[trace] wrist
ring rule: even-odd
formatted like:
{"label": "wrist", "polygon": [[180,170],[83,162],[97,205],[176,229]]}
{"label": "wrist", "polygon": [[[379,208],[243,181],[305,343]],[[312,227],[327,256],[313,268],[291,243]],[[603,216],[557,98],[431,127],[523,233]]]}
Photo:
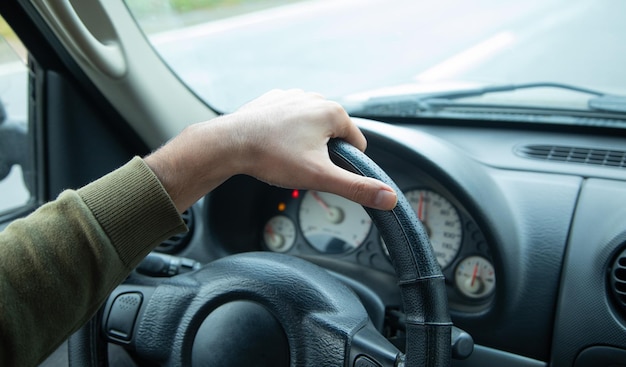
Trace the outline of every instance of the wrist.
{"label": "wrist", "polygon": [[158,178],[176,206],[181,213],[203,196],[236,173],[238,168],[235,164],[238,160],[237,147],[232,128],[227,120],[221,118],[191,125],[161,148],[144,158],[144,160]]}

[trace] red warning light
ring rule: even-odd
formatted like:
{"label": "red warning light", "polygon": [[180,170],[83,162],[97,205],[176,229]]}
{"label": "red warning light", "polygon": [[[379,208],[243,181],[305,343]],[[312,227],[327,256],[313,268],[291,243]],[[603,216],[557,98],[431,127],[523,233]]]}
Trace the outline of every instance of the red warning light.
{"label": "red warning light", "polygon": [[299,198],[300,194],[299,195],[299,190],[295,189],[294,189],[291,194],[292,198],[296,199]]}

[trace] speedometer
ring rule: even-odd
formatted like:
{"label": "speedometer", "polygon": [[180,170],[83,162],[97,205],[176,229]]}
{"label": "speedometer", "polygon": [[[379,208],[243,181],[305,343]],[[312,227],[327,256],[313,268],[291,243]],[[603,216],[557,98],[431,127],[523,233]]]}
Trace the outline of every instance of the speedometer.
{"label": "speedometer", "polygon": [[308,191],[304,196],[300,205],[299,216],[300,227],[304,236],[313,247],[320,252],[328,254],[335,254],[344,253],[357,248],[363,243],[370,231],[372,224],[370,217],[361,205],[337,195],[315,191]]}
{"label": "speedometer", "polygon": [[441,268],[447,267],[454,259],[460,250],[462,238],[462,224],[458,211],[450,201],[434,191],[422,189],[408,191],[404,193],[407,199],[425,228],[430,239],[431,244]]}

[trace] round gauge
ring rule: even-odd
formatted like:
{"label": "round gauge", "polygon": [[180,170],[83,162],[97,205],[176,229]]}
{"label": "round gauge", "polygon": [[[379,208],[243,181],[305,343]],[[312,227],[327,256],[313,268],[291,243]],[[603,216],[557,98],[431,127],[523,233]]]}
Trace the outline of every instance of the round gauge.
{"label": "round gauge", "polygon": [[300,227],[305,238],[315,249],[323,253],[330,254],[344,253],[357,248],[362,244],[370,231],[372,224],[371,219],[361,205],[337,195],[315,191],[307,191],[302,200],[300,206],[299,215]]}
{"label": "round gauge", "polygon": [[429,190],[413,190],[403,193],[416,213],[426,230],[438,262],[442,268],[446,268],[454,259],[460,250],[462,238],[462,226],[460,217],[458,212],[451,202],[439,194]]}
{"label": "round gauge", "polygon": [[296,229],[292,220],[284,215],[278,215],[271,218],[266,224],[264,228],[263,239],[268,249],[275,252],[285,252],[292,248],[295,242],[296,234]]}
{"label": "round gauge", "polygon": [[495,274],[494,269],[490,261],[480,256],[471,256],[462,260],[457,267],[455,274],[455,283],[459,291],[465,296],[476,299],[483,298],[492,294],[495,288]]}

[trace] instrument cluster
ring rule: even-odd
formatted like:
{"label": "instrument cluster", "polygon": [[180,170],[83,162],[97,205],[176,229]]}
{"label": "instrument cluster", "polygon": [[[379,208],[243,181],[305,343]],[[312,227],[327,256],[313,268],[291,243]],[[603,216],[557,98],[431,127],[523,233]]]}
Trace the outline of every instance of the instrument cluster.
{"label": "instrument cluster", "polygon": [[[302,257],[328,269],[354,279],[380,292],[395,289],[395,273],[384,242],[378,230],[363,207],[347,199],[327,192],[287,189],[268,185],[251,177],[240,175],[232,178],[216,189],[216,195],[209,195],[206,216],[209,220],[211,246],[206,248],[216,258],[239,252],[269,251]],[[496,256],[500,254],[497,244],[490,242],[490,232],[485,230],[482,209],[472,197],[467,197],[459,183],[439,167],[414,159],[407,159],[398,151],[371,144],[367,152],[389,175],[401,190],[426,230],[435,254],[446,280],[449,308],[460,313],[476,314],[485,312],[496,302],[497,274],[501,273]]]}
{"label": "instrument cluster", "polygon": [[[342,197],[327,192],[275,189],[265,198],[263,223],[260,237],[260,247],[264,250],[284,253],[300,256],[324,256],[358,264],[384,272],[393,273],[385,244],[365,210],[359,205]],[[427,231],[435,254],[445,276],[448,289],[450,307],[459,311],[476,312],[487,307],[494,298],[496,278],[490,250],[484,235],[466,210],[451,196],[429,187],[413,187],[402,191]]]}

